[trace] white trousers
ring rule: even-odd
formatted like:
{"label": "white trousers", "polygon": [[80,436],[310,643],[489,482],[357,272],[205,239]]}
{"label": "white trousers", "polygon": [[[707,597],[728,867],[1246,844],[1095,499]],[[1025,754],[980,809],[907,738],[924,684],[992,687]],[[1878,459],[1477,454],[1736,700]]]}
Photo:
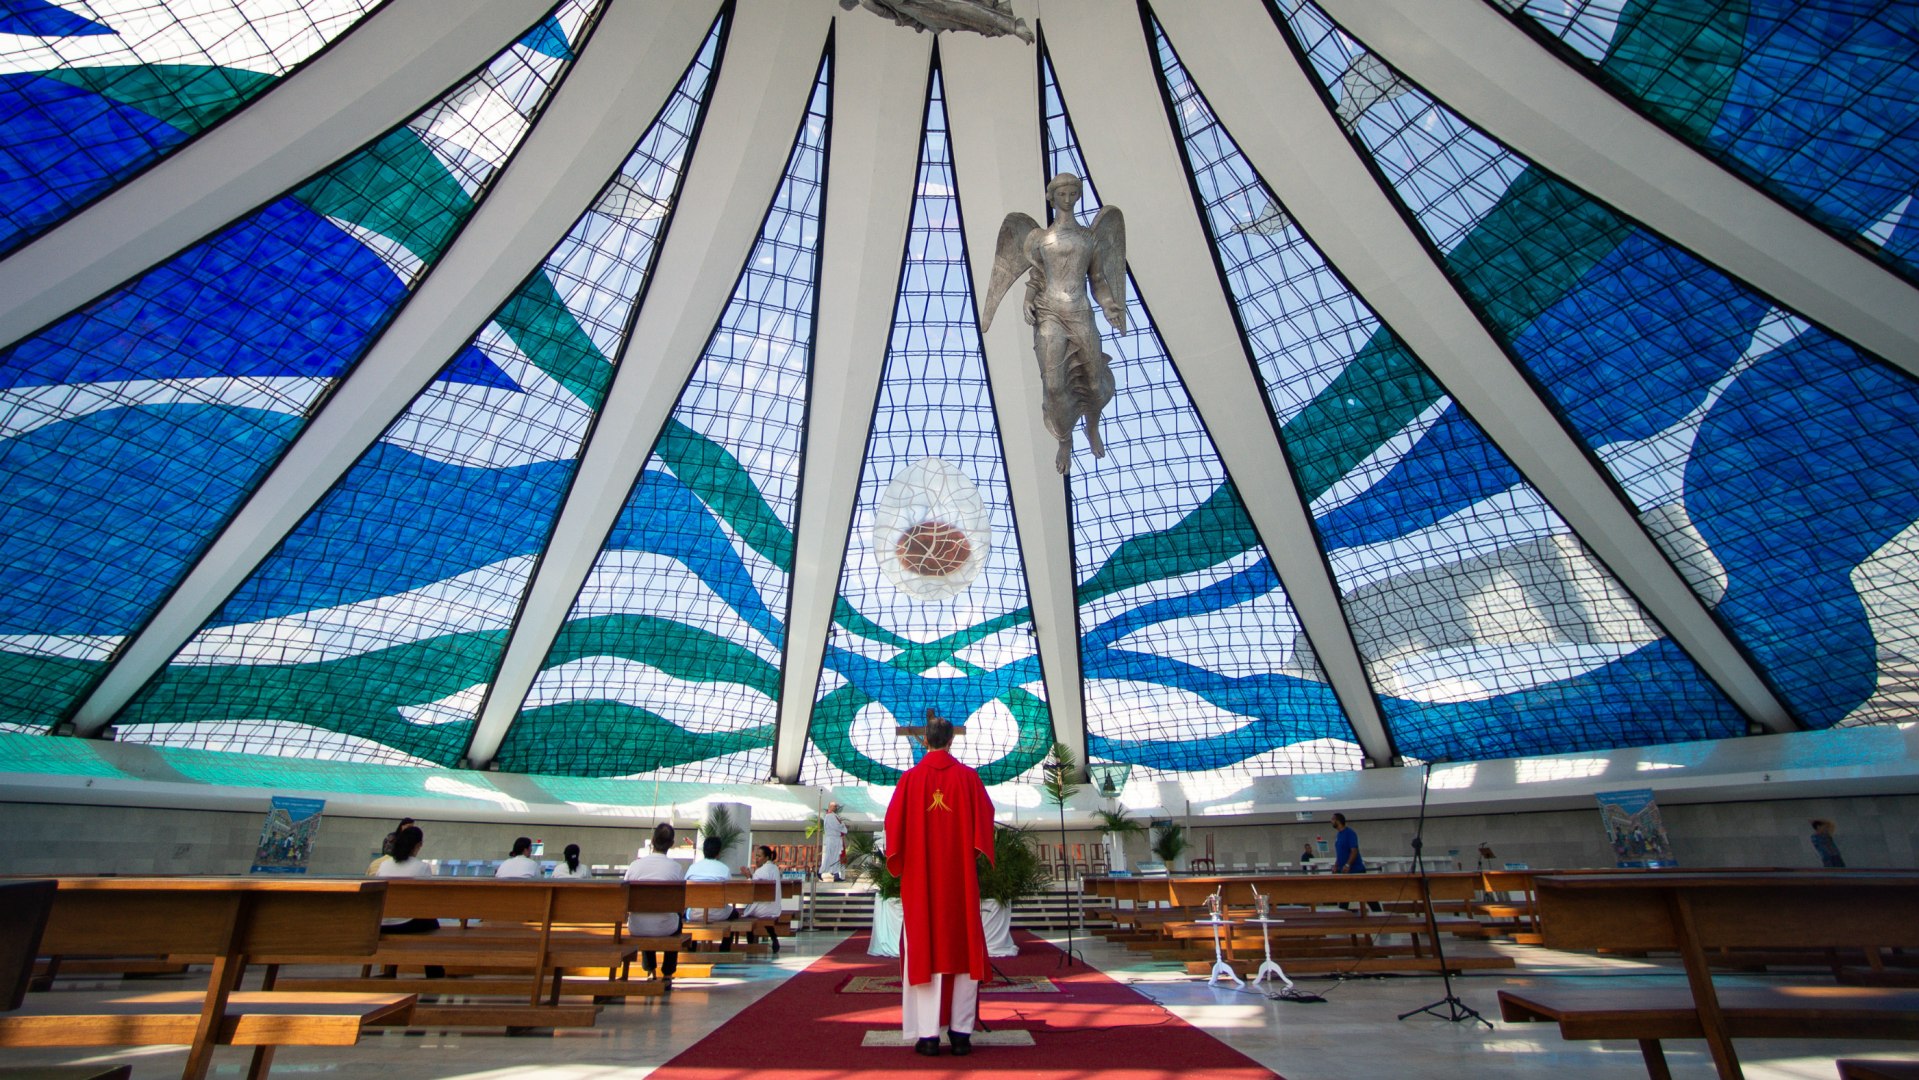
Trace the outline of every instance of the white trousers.
{"label": "white trousers", "polygon": [[[903,1035],[908,1040],[942,1037],[950,1030],[969,1035],[974,1031],[977,1023],[978,981],[966,974],[934,974],[929,983],[914,985],[906,982],[907,965],[905,935],[902,931],[901,944],[903,1003]],[[947,979],[951,981],[951,1006],[950,1025],[941,1023],[941,1000]]]}

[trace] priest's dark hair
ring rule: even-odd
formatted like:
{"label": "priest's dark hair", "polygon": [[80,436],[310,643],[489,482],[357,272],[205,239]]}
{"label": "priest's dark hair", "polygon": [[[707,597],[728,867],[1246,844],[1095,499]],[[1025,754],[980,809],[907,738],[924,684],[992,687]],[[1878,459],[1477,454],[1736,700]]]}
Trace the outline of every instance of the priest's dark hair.
{"label": "priest's dark hair", "polygon": [[673,845],[675,840],[675,828],[669,823],[663,822],[656,825],[652,834],[651,845],[656,852],[666,853]]}
{"label": "priest's dark hair", "polygon": [[925,727],[925,744],[929,749],[940,750],[948,748],[952,743],[954,736],[954,726],[949,720],[932,713],[928,718]]}

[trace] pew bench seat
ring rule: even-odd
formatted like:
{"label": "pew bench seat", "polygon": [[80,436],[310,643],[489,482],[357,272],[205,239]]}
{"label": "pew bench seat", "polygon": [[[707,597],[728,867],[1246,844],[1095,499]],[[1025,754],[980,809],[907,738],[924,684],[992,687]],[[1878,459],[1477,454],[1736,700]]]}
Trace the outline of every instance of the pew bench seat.
{"label": "pew bench seat", "polygon": [[[202,990],[123,995],[71,1004],[54,998],[34,998],[17,1011],[0,1016],[0,1047],[72,1047],[122,1045],[192,1045],[206,997]],[[369,1027],[407,1024],[418,999],[411,994],[337,993],[286,993],[271,991],[230,993],[214,1042],[219,1045],[279,1046],[283,1045],[352,1046]]]}
{"label": "pew bench seat", "polygon": [[[1722,986],[1716,995],[1729,1038],[1919,1039],[1919,992],[1887,988],[1822,985],[1781,985],[1777,986]],[[1683,986],[1652,988],[1548,988],[1499,991],[1501,1018],[1509,1022],[1556,1022],[1562,1038],[1573,1040],[1637,1040],[1651,1077],[1660,1080],[1670,1077],[1660,1042],[1671,1039],[1702,1039],[1706,1037],[1691,989]]]}

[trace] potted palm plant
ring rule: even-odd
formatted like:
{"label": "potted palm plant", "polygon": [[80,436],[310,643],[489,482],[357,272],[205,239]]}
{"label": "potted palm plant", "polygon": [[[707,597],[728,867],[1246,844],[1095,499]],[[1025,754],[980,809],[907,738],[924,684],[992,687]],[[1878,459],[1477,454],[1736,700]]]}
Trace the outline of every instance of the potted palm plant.
{"label": "potted palm plant", "polygon": [[1184,825],[1173,821],[1161,827],[1152,844],[1152,850],[1165,863],[1169,873],[1174,872],[1179,857],[1188,846]]}
{"label": "potted palm plant", "polygon": [[989,956],[1017,955],[1018,947],[1011,937],[1012,908],[1017,901],[1039,895],[1045,883],[1041,860],[1034,846],[1035,841],[1028,827],[1001,825],[995,829],[995,854],[990,864],[982,854],[977,860],[982,921]]}
{"label": "potted palm plant", "polygon": [[718,838],[721,842],[723,860],[733,855],[746,836],[746,830],[734,818],[725,806],[714,804],[708,807],[706,816],[700,828],[702,838]]}

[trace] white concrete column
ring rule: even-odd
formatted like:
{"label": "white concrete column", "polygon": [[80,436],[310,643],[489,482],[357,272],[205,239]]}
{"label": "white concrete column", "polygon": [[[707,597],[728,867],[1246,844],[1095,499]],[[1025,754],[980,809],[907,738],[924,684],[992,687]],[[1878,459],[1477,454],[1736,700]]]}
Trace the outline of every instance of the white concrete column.
{"label": "white concrete column", "polygon": [[798,781],[819,679],[895,309],[896,293],[913,205],[923,98],[901,90],[926,84],[932,37],[909,34],[861,10],[836,19],[833,98],[814,359],[794,560],[774,772],[786,784]]}

